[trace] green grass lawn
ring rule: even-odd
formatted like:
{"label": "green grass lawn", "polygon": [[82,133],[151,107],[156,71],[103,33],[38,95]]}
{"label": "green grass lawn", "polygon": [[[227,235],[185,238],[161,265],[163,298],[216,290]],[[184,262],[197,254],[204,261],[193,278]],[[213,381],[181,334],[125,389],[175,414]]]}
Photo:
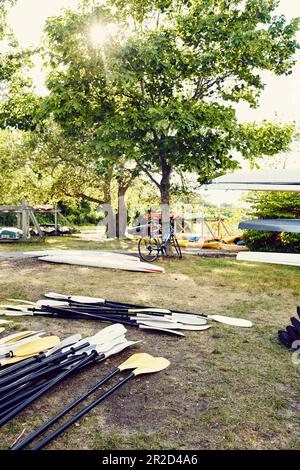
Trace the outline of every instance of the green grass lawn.
{"label": "green grass lawn", "polygon": [[136,241],[128,239],[120,240],[113,240],[99,239],[99,241],[89,241],[80,239],[78,235],[74,235],[71,236],[46,237],[43,242],[38,242],[32,241],[28,242],[6,243],[0,243],[0,253],[3,252],[28,251],[35,250],[42,251],[40,250],[59,249],[84,249],[88,250],[103,249],[114,249],[129,250],[136,249],[137,243]]}
{"label": "green grass lawn", "polygon": [[[292,364],[290,352],[279,345],[276,338],[278,329],[285,328],[300,301],[300,273],[299,268],[238,262],[233,259],[204,259],[197,257],[185,257],[182,261],[174,260],[162,262],[166,270],[165,274],[149,274],[61,265],[52,265],[33,260],[1,261],[0,266],[0,302],[12,296],[36,301],[46,291],[97,296],[164,307],[185,308],[190,310],[236,316],[253,320],[253,329],[244,329],[213,323],[210,330],[202,332],[186,332],[185,339],[130,329],[127,336],[131,339],[142,339],[143,343],[136,350],[166,357],[172,362],[170,368],[160,374],[139,378],[127,385],[108,401],[99,407],[49,445],[49,449],[294,449],[300,448],[299,416],[300,412],[300,369]],[[70,379],[35,403],[0,430],[0,449],[8,449],[24,429],[26,435],[97,381],[104,375],[130,355],[128,351]],[[10,328],[43,328],[62,337],[79,332],[88,336],[103,327],[103,323],[20,317]],[[81,248],[94,248],[100,244],[48,238],[47,246]],[[15,245],[9,250],[21,249],[21,245]],[[115,244],[101,246],[110,247]]]}

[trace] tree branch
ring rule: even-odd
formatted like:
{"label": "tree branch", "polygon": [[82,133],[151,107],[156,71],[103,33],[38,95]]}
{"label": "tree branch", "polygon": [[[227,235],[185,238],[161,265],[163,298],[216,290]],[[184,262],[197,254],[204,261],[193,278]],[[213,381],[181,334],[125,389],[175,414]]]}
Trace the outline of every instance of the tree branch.
{"label": "tree branch", "polygon": [[138,163],[137,164],[141,169],[149,178],[160,190],[160,183],[157,181],[155,179],[147,169],[136,159],[134,160]]}
{"label": "tree branch", "polygon": [[65,196],[74,198],[78,198],[101,205],[101,204],[105,204],[108,202],[103,200],[102,200],[86,195],[83,193],[76,193],[72,194],[64,190],[63,192]]}

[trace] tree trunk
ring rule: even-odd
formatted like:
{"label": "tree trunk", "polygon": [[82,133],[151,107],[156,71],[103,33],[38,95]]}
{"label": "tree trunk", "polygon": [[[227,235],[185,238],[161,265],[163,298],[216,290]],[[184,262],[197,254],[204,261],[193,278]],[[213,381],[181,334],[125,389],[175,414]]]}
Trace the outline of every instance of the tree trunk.
{"label": "tree trunk", "polygon": [[116,217],[116,237],[120,239],[121,238],[125,238],[125,236],[127,225],[127,210],[125,200],[125,195],[127,191],[128,187],[128,185],[124,187],[120,185],[119,184],[118,191],[118,211]]}
{"label": "tree trunk", "polygon": [[106,234],[107,238],[115,238],[116,234],[116,228],[115,221],[114,210],[111,203],[111,181],[112,179],[110,175],[106,179],[104,187],[104,196],[105,204],[102,205],[104,210],[105,217],[106,223]]}
{"label": "tree trunk", "polygon": [[162,178],[160,184],[161,203],[162,217],[162,236],[164,237],[169,235],[170,231],[170,178],[172,169],[165,159],[166,158],[161,158],[162,172]]}

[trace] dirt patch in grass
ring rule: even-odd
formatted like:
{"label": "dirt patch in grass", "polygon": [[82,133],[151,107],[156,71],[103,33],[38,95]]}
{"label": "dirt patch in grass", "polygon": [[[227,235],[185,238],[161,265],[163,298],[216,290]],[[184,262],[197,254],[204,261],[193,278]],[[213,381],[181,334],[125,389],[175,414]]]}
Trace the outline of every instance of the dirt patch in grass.
{"label": "dirt patch in grass", "polygon": [[[186,308],[191,310],[243,317],[253,320],[253,329],[241,329],[214,323],[211,329],[203,332],[186,332],[185,339],[142,331],[132,328],[128,330],[128,338],[144,341],[134,350],[152,353],[170,359],[171,365],[164,373],[137,378],[122,389],[48,446],[49,449],[241,449],[294,449],[300,447],[300,432],[298,422],[300,410],[299,393],[299,368],[292,365],[290,354],[276,342],[276,331],[286,325],[300,300],[299,284],[300,274],[296,268],[239,263],[231,259],[203,259],[187,257],[181,261],[165,261],[166,274],[162,275],[47,264],[33,259],[0,262],[0,302],[4,302],[6,298],[21,298],[35,301],[48,291],[96,296],[163,307]],[[31,406],[0,430],[0,449],[9,448],[19,433],[26,427],[26,435],[83,392],[130,355],[133,350],[123,353],[70,378]],[[84,336],[90,335],[107,325],[99,322],[58,320],[36,317],[19,317],[10,328],[24,328],[43,329],[63,337],[73,333],[80,333]]]}

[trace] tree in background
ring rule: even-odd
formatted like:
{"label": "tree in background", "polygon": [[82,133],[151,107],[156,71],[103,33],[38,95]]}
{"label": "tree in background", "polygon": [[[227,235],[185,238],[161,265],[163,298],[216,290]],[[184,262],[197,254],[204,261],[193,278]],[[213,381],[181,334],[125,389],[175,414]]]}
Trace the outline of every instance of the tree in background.
{"label": "tree in background", "polygon": [[[168,229],[169,214],[168,209],[172,184],[171,175],[177,171],[197,172],[201,182],[237,167],[238,163],[233,153],[235,149],[251,160],[267,155],[273,155],[287,148],[293,135],[293,126],[267,123],[238,123],[234,104],[243,100],[256,107],[264,86],[260,72],[267,70],[279,75],[290,74],[294,63],[294,54],[298,46],[295,37],[298,26],[298,19],[287,22],[284,17],[274,15],[278,0],[186,0],[132,1],[110,0],[103,6],[87,6],[87,1],[79,12],[66,11],[64,15],[49,19],[46,27],[49,62],[52,68],[47,84],[51,92],[47,105],[48,110],[67,132],[76,133],[87,126],[93,130],[95,143],[101,154],[111,160],[122,156],[135,162],[159,189],[163,208],[163,225]],[[101,44],[89,41],[91,30],[97,38]]]}
{"label": "tree in background", "polygon": [[28,72],[32,66],[31,58],[35,51],[31,50],[22,50],[19,45],[12,32],[7,26],[6,21],[6,7],[14,4],[16,0],[0,0],[0,128],[15,128],[23,130],[33,129],[38,121],[40,117],[38,112],[41,100],[34,92],[32,81],[28,76]]}

